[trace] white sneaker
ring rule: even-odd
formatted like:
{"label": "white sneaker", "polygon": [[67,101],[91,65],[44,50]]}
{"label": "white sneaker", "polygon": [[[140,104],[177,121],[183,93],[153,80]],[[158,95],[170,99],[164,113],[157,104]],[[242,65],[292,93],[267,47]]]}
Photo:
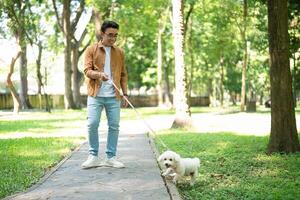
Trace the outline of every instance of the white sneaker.
{"label": "white sneaker", "polygon": [[116,157],[114,157],[110,158],[108,160],[108,158],[100,165],[104,166],[118,168],[124,168],[125,166],[124,164],[119,161],[117,161]]}
{"label": "white sneaker", "polygon": [[98,157],[93,155],[89,155],[88,158],[81,166],[83,169],[86,169],[100,166],[100,162]]}

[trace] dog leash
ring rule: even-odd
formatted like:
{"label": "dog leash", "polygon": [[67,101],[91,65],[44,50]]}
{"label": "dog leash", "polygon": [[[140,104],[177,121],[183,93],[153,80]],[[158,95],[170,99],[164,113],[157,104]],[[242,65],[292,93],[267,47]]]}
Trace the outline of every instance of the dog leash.
{"label": "dog leash", "polygon": [[[123,95],[123,97],[126,101],[131,107],[135,112],[138,118],[142,120],[146,126],[150,131],[154,137],[158,138],[160,142],[163,146],[166,149],[170,149],[167,146],[157,134],[151,127],[147,122],[142,116],[140,113],[133,105],[126,96]],[[107,83],[111,83],[117,91],[121,94],[121,93],[123,94],[120,90],[115,84],[112,80],[108,80],[109,82]]]}

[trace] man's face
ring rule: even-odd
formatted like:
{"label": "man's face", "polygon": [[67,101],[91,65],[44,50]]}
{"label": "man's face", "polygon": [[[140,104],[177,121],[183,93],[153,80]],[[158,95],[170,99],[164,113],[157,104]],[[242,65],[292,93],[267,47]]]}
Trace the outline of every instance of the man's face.
{"label": "man's face", "polygon": [[118,29],[112,28],[107,28],[105,32],[101,32],[102,40],[102,44],[105,46],[112,46],[115,42],[117,38],[118,34]]}

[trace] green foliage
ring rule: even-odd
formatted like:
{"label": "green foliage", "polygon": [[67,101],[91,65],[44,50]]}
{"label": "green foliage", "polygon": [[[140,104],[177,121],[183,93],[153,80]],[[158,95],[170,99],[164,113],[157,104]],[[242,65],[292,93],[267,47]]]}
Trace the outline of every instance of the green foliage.
{"label": "green foliage", "polygon": [[149,2],[143,1],[138,2],[134,1],[134,3],[131,1],[124,1],[123,4],[120,4],[120,9],[116,16],[119,20],[121,26],[120,33],[125,39],[124,47],[126,54],[126,63],[127,69],[129,73],[129,79],[133,80],[129,85],[130,88],[138,88],[144,85],[148,87],[155,85],[155,79],[153,79],[156,75],[156,73],[154,77],[151,69],[156,69],[156,51],[157,45],[155,41],[156,39],[156,34],[158,26],[157,20],[153,20],[159,18],[157,12],[148,12],[153,9],[153,5]]}
{"label": "green foliage", "polygon": [[[208,95],[224,86],[225,93],[239,93],[241,86],[241,64],[243,60],[243,54],[244,42],[241,35],[243,27],[243,1],[229,0],[222,1],[214,0],[199,1],[195,0],[185,0],[184,5],[184,18],[186,22],[189,13],[189,19],[186,25],[184,53],[185,53],[185,64],[187,71],[188,82],[192,84],[192,94],[199,95]],[[163,71],[168,73],[171,91],[174,87],[174,55],[171,18],[171,0],[163,0],[148,1],[142,0],[100,0],[87,0],[85,10],[92,9],[99,12],[102,20],[111,19],[117,21],[120,25],[120,36],[117,42],[126,52],[126,64],[129,74],[129,89],[144,87],[155,88],[157,80],[156,70],[157,66],[157,36],[159,28],[159,20],[165,19],[165,29],[162,36],[163,62]],[[18,2],[14,1],[3,0],[0,6],[0,37],[14,38],[16,31],[23,30],[30,37],[26,37],[24,42],[28,44],[30,38],[35,42],[42,41],[46,51],[50,51],[60,55],[64,46],[62,32],[58,26],[52,1],[32,0]],[[269,93],[268,51],[267,10],[266,1],[248,0],[247,32],[246,36],[248,44],[249,62],[246,79],[248,94],[250,89],[256,95]],[[295,65],[291,67],[294,81],[294,88],[299,91],[299,60],[297,56],[299,52],[300,42],[299,3],[295,0],[289,0],[289,14],[290,57],[295,61]],[[95,25],[93,21],[87,25],[88,34],[83,43],[95,42]],[[71,20],[74,19],[76,9],[80,1],[76,0],[71,2]],[[220,85],[221,79],[221,60],[223,60],[224,85]],[[61,13],[62,1],[56,1],[59,13]],[[20,3],[23,6],[21,10]]]}
{"label": "green foliage", "polygon": [[228,64],[226,78],[224,81],[224,88],[231,92],[238,94],[241,90],[241,72],[238,65],[230,64],[229,66]]}
{"label": "green foliage", "polygon": [[[202,199],[296,199],[300,199],[300,194],[298,190],[300,183],[300,174],[298,168],[300,164],[300,153],[285,155],[276,154],[269,156],[265,154],[265,150],[269,137],[244,136],[227,133],[218,133],[212,134],[191,132],[175,129],[174,130],[162,131],[159,136],[171,150],[175,151],[183,157],[198,157],[201,161],[201,165],[198,179],[195,185],[192,187],[186,182],[179,183],[178,187],[183,198],[187,200]],[[156,144],[160,145],[158,139]]]}
{"label": "green foliage", "polygon": [[20,42],[24,45],[28,43],[34,44],[32,43],[37,40],[37,34],[40,30],[38,21],[39,21],[41,17],[38,13],[40,12],[39,7],[42,3],[39,1],[14,1],[2,0],[1,13],[5,18],[6,26],[9,30],[12,36],[21,37],[19,38],[24,40]]}

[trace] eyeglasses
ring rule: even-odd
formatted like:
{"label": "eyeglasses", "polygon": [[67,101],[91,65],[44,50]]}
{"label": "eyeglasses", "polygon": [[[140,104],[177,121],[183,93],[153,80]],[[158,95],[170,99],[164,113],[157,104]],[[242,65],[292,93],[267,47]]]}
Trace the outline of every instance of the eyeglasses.
{"label": "eyeglasses", "polygon": [[110,34],[104,33],[108,38],[112,39],[116,39],[118,36],[118,34],[116,34],[108,33]]}

